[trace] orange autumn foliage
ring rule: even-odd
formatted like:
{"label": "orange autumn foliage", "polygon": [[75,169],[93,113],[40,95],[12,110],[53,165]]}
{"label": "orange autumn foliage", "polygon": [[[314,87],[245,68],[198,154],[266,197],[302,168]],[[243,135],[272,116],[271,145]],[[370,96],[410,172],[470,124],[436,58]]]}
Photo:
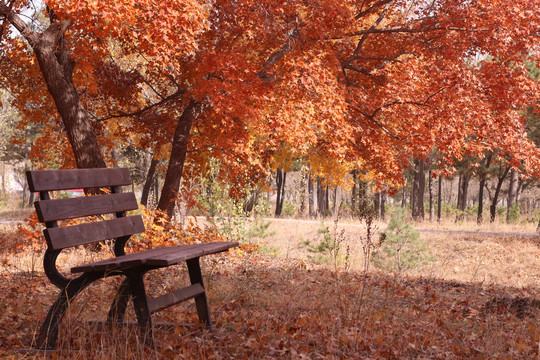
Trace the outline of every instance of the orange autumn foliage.
{"label": "orange autumn foliage", "polygon": [[[535,3],[525,0],[507,2],[482,0],[467,2],[456,0],[417,1],[399,0],[338,1],[330,0],[303,1],[255,0],[202,2],[169,0],[164,2],[123,0],[114,2],[48,0],[58,18],[74,21],[65,35],[77,65],[73,76],[87,110],[95,120],[92,124],[102,147],[111,148],[128,138],[138,146],[167,152],[177,123],[192,100],[204,105],[189,132],[187,167],[202,168],[209,157],[220,158],[229,170],[225,172],[231,181],[244,181],[252,177],[261,180],[284,143],[293,157],[307,157],[316,168],[341,172],[360,167],[373,179],[395,186],[403,183],[402,170],[409,166],[410,157],[421,158],[436,150],[439,164],[449,168],[465,154],[479,155],[494,148],[515,167],[523,164],[528,175],[540,176],[540,151],[526,137],[522,110],[538,101],[538,84],[527,77],[523,61],[538,59],[540,21]],[[37,66],[19,39],[3,36],[8,62],[1,62],[2,71],[18,71],[22,80],[3,76],[3,80],[14,91],[27,121],[40,121],[49,129],[59,129],[54,110],[39,77]],[[38,142],[33,153],[35,157],[46,146]],[[14,12],[24,8],[26,1],[16,1]],[[51,156],[67,152],[67,147],[60,147]]]}

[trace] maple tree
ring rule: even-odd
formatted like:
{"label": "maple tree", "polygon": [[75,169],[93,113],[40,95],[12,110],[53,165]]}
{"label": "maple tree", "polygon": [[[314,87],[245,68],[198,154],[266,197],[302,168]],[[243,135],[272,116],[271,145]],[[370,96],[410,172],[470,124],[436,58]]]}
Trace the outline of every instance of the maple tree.
{"label": "maple tree", "polygon": [[[2,80],[15,96],[19,109],[29,121],[43,121],[51,130],[65,128],[78,167],[105,166],[108,149],[126,137],[170,160],[158,208],[171,215],[186,163],[195,171],[203,169],[209,157],[222,159],[229,180],[241,184],[264,173],[270,167],[272,156],[286,143],[292,154],[312,160],[315,168],[346,172],[359,168],[366,177],[394,187],[403,184],[402,169],[409,167],[410,158],[425,159],[434,148],[441,156],[434,162],[449,169],[466,153],[481,157],[485,150],[497,147],[515,169],[522,164],[528,175],[540,175],[540,152],[526,136],[523,109],[537,101],[538,85],[527,76],[524,60],[538,58],[540,20],[532,1],[516,0],[510,6],[504,1],[412,0],[318,1],[221,1],[208,2],[167,0],[162,2],[123,0],[114,2],[46,0],[48,21],[37,22],[42,12],[36,11],[32,23],[24,23],[22,12],[32,4],[25,0],[0,1]],[[44,139],[55,139],[60,153],[68,151],[67,142],[52,130]],[[44,140],[36,142],[34,157],[44,147]],[[32,54],[17,33],[32,48]],[[48,88],[38,79],[41,73]]]}

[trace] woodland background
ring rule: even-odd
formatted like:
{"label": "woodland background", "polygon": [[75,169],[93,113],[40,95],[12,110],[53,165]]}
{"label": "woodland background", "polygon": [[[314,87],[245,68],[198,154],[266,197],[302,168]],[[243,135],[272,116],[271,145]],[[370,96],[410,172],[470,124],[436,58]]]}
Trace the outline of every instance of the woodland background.
{"label": "woodland background", "polygon": [[[539,288],[540,176],[540,14],[537,1],[453,0],[258,0],[66,1],[0,0],[0,149],[1,289],[12,296],[0,299],[0,355],[17,359],[16,348],[31,345],[33,332],[54,292],[38,265],[44,247],[40,227],[30,208],[34,194],[28,194],[24,174],[27,169],[85,168],[124,166],[130,169],[148,231],[132,249],[228,238],[243,243],[240,251],[208,261],[210,292],[217,319],[214,333],[190,324],[190,307],[176,307],[164,315],[164,320],[188,319],[171,333],[161,332],[157,349],[139,347],[136,333],[127,331],[116,344],[105,332],[92,332],[85,322],[92,316],[101,317],[100,306],[116,283],[107,282],[91,291],[69,323],[57,356],[65,358],[196,358],[536,358],[540,354]],[[172,270],[157,281],[166,288],[185,275],[181,270]],[[75,259],[105,257],[77,248]],[[427,230],[462,230],[458,233],[418,232],[418,227]],[[55,196],[83,195],[74,191]],[[69,270],[69,255],[61,264]]]}

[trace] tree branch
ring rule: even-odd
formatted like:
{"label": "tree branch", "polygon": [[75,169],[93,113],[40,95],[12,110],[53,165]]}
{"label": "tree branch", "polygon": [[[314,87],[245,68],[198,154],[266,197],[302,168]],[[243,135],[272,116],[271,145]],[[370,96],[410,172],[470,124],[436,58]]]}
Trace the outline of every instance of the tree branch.
{"label": "tree branch", "polygon": [[3,2],[0,2],[0,15],[3,15],[21,34],[29,43],[33,48],[37,44],[38,40],[37,36],[27,24],[21,19],[19,15],[15,14],[12,10],[12,6],[14,2],[7,5]]}
{"label": "tree branch", "polygon": [[109,116],[104,118],[97,118],[96,121],[106,121],[115,118],[130,117],[134,117],[142,115],[146,112],[151,110],[156,107],[160,106],[170,101],[178,98],[185,94],[188,91],[185,89],[180,89],[173,94],[167,97],[165,97],[157,103],[151,104],[141,109],[131,113],[120,111],[116,114],[109,114]]}
{"label": "tree branch", "polygon": [[272,65],[276,64],[279,60],[292,51],[293,47],[293,43],[299,35],[299,31],[296,27],[292,32],[286,43],[278,50],[273,53],[267,60],[263,66],[262,70],[256,75],[263,79],[268,79],[267,71]]}
{"label": "tree branch", "polygon": [[370,7],[360,12],[355,16],[355,20],[357,20],[366,15],[370,13],[377,8],[378,8],[387,4],[393,1],[394,0],[383,0],[374,4]]}

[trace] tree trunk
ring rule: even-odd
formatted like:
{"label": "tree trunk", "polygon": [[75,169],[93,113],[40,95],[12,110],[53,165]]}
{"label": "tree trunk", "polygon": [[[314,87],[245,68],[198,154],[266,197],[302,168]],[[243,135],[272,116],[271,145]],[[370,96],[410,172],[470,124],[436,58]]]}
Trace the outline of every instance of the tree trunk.
{"label": "tree trunk", "polygon": [[439,223],[441,221],[442,203],[442,175],[439,175],[438,182],[437,202],[437,217]]}
{"label": "tree trunk", "polygon": [[341,205],[342,189],[338,186],[335,187],[334,196],[334,202],[333,215],[336,219],[339,215],[339,213]]}
{"label": "tree trunk", "polygon": [[153,155],[150,165],[142,191],[141,200],[141,205],[148,206],[148,199],[151,187],[154,181],[154,177],[156,168],[158,163],[158,161]]}
{"label": "tree trunk", "polygon": [[315,217],[314,204],[314,192],[313,179],[311,174],[308,174],[308,203],[309,213],[309,217]]}
{"label": "tree trunk", "polygon": [[257,190],[253,190],[246,200],[244,207],[244,212],[248,215],[252,212],[254,207],[257,202],[258,196],[258,192]]}
{"label": "tree trunk", "polygon": [[173,139],[171,152],[168,166],[164,182],[160,199],[157,208],[165,212],[168,216],[172,218],[177,195],[178,190],[179,191],[183,168],[186,158],[188,141],[192,125],[202,112],[204,107],[203,104],[193,100],[191,100],[179,119]]}
{"label": "tree trunk", "polygon": [[460,221],[464,220],[466,207],[467,207],[467,201],[468,187],[470,179],[470,173],[465,172],[461,174],[460,173],[458,189],[457,206],[458,214],[456,217],[456,221]]}
{"label": "tree trunk", "polygon": [[282,212],[284,198],[285,194],[286,172],[281,170],[279,167],[276,172],[277,199],[276,201],[275,216],[277,217],[281,216]]}
{"label": "tree trunk", "polygon": [[351,215],[354,216],[356,215],[357,207],[358,192],[357,175],[357,171],[353,169],[352,173],[353,181],[353,185],[351,195]]}
{"label": "tree trunk", "polygon": [[511,219],[511,209],[515,199],[516,189],[518,182],[518,172],[512,169],[510,173],[510,181],[508,190],[507,207],[506,216],[506,220],[508,223]]}
{"label": "tree trunk", "polygon": [[496,208],[498,201],[498,196],[499,196],[502,185],[502,184],[508,173],[510,169],[510,165],[504,169],[502,173],[499,174],[496,188],[490,207],[490,222],[494,222],[496,214]]}
{"label": "tree trunk", "polygon": [[75,63],[71,58],[68,47],[64,38],[64,34],[71,25],[71,21],[58,22],[51,12],[51,25],[42,33],[37,32],[30,28],[19,16],[14,13],[4,4],[0,4],[0,14],[4,15],[7,19],[25,38],[32,47],[48,90],[51,95],[65,127],[68,139],[72,148],[77,166],[81,168],[87,168],[106,167],[86,111],[81,103],[77,90],[74,85],[72,76]]}
{"label": "tree trunk", "polygon": [[385,221],[385,206],[386,198],[385,193],[382,192],[381,195],[381,209],[380,214],[381,220]]}
{"label": "tree trunk", "polygon": [[430,222],[434,221],[435,215],[435,208],[434,203],[435,199],[434,188],[434,183],[432,175],[434,170],[430,169],[428,173],[428,177],[429,177],[428,181],[429,201],[429,220]]}
{"label": "tree trunk", "polygon": [[539,222],[537,226],[536,232],[540,234],[540,219]]}
{"label": "tree trunk", "polygon": [[300,200],[299,215],[304,216],[306,208],[306,180],[305,167],[302,167],[302,169],[300,173],[301,177],[300,182]]}
{"label": "tree trunk", "polygon": [[421,160],[414,159],[415,166],[413,174],[414,178],[413,183],[413,188],[411,196],[412,212],[412,216],[414,220],[424,219],[424,203],[425,181],[425,162]]}
{"label": "tree trunk", "polygon": [[326,217],[326,211],[327,209],[325,207],[326,203],[325,198],[325,193],[324,188],[322,185],[322,179],[318,177],[316,182],[317,184],[317,210],[318,214],[322,217]]}
{"label": "tree trunk", "polygon": [[379,192],[375,193],[373,198],[374,210],[374,215],[377,219],[379,217],[381,200],[381,193]]}
{"label": "tree trunk", "polygon": [[481,224],[483,221],[483,209],[484,189],[487,178],[487,171],[490,165],[492,157],[492,156],[491,152],[486,158],[486,164],[484,168],[481,168],[480,173],[479,189],[478,204],[477,220],[477,224]]}
{"label": "tree trunk", "polygon": [[525,188],[526,186],[524,181],[522,177],[518,174],[518,182],[515,197],[515,202],[518,203],[520,202],[522,192]]}

